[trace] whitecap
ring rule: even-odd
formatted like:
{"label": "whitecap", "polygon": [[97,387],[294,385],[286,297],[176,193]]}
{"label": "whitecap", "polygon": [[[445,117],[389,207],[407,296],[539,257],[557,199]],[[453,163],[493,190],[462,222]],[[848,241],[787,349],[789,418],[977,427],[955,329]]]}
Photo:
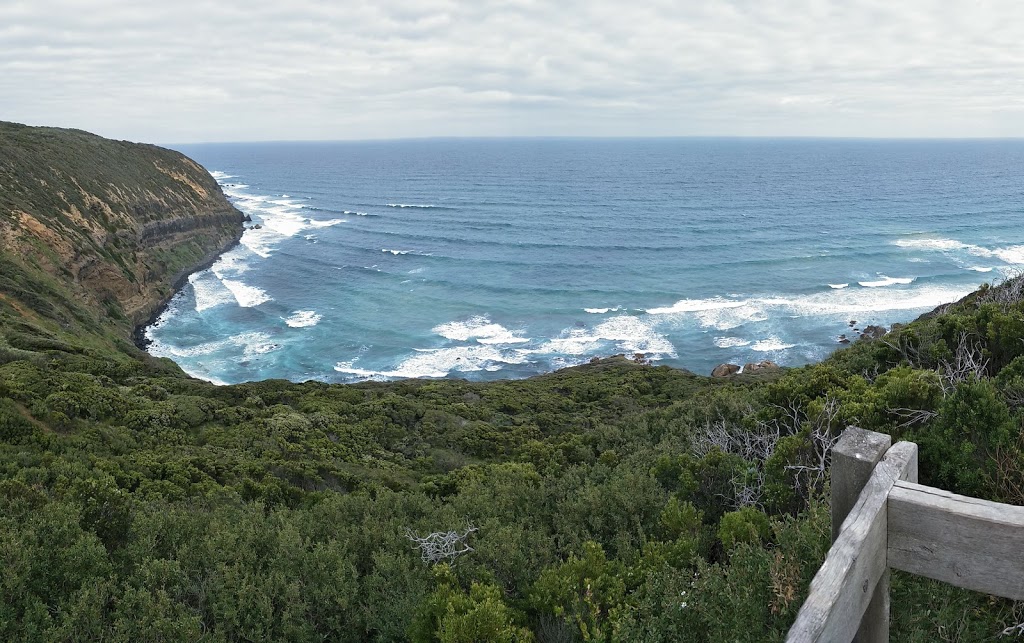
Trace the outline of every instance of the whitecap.
{"label": "whitecap", "polygon": [[323,317],[314,311],[310,310],[300,310],[294,312],[291,316],[285,319],[285,323],[291,327],[298,328],[315,326]]}
{"label": "whitecap", "polygon": [[637,352],[673,358],[677,357],[674,345],[670,342],[666,336],[657,332],[653,321],[630,315],[621,315],[606,320],[594,327],[594,334],[603,339],[617,342],[619,349],[628,352]]}
{"label": "whitecap", "polygon": [[993,255],[1006,263],[1015,265],[1024,264],[1024,245],[1019,245],[1002,248],[998,248],[992,251],[991,251]]}
{"label": "whitecap", "polygon": [[334,226],[343,223],[347,223],[347,220],[343,219],[334,219],[322,221],[307,219],[306,221],[308,226],[314,228],[322,228]]}
{"label": "whitecap", "polygon": [[343,214],[348,215],[364,216],[368,216],[368,213],[364,212],[345,210],[344,209]]}
{"label": "whitecap", "polygon": [[993,267],[971,266],[966,269],[973,271],[985,273],[991,272],[995,269]]}
{"label": "whitecap", "polygon": [[646,312],[655,315],[716,310],[739,307],[743,306],[746,303],[742,300],[738,301],[716,297],[708,299],[686,299],[680,300],[671,306],[647,309]]}
{"label": "whitecap", "polygon": [[752,350],[762,352],[769,352],[786,350],[795,347],[797,344],[788,344],[784,342],[778,337],[774,335],[754,343],[751,347]]}
{"label": "whitecap", "polygon": [[875,281],[861,281],[857,283],[861,286],[871,288],[884,287],[892,285],[904,285],[909,284],[915,281],[916,277],[889,277],[885,275],[879,274],[880,279]]}
{"label": "whitecap", "polygon": [[441,378],[453,372],[468,372],[485,370],[491,372],[500,370],[503,364],[522,364],[528,360],[525,352],[519,351],[502,350],[492,346],[461,346],[447,348],[418,350],[416,354],[403,360],[390,370],[372,370],[359,368],[352,362],[340,362],[334,366],[335,371],[367,379],[383,379],[428,377]]}
{"label": "whitecap", "polygon": [[[594,352],[599,349],[630,353],[643,353],[654,359],[677,357],[675,347],[667,337],[656,330],[656,320],[629,315],[620,315],[603,321],[592,329],[572,328],[563,330],[562,336],[544,341],[534,352],[548,354],[581,355]],[[609,342],[613,347],[606,347]]]}
{"label": "whitecap", "polygon": [[221,282],[231,291],[240,307],[254,307],[266,302],[273,300],[263,289],[246,284],[240,281],[228,279],[222,279]]}
{"label": "whitecap", "polygon": [[409,254],[413,251],[405,250],[396,250],[392,249],[382,248],[381,251],[385,253],[389,253],[393,255],[404,255]]}
{"label": "whitecap", "polygon": [[841,289],[845,288],[849,286],[849,283],[833,284],[829,283],[828,286],[833,289]]}
{"label": "whitecap", "polygon": [[616,312],[622,310],[622,306],[614,306],[616,307],[593,308],[584,308],[584,311],[590,314],[604,314],[610,312]]}
{"label": "whitecap", "polygon": [[717,348],[736,348],[750,345],[751,341],[736,337],[725,336],[727,337],[718,337],[714,338],[714,343]]}
{"label": "whitecap", "polygon": [[430,204],[415,204],[393,203],[387,203],[385,206],[395,208],[433,208],[437,206]]}
{"label": "whitecap", "polygon": [[978,246],[972,246],[956,240],[940,238],[921,238],[917,239],[900,239],[893,242],[893,245],[904,248],[930,250],[947,251],[976,248]]}
{"label": "whitecap", "polygon": [[494,323],[488,318],[484,316],[475,316],[465,321],[453,321],[433,327],[432,332],[452,341],[467,341],[474,338],[479,344],[501,344],[524,343],[531,340],[517,335],[523,331],[511,331],[500,324]]}
{"label": "whitecap", "polygon": [[195,301],[195,311],[200,312],[224,304],[235,301],[233,294],[213,274],[205,272],[191,274],[188,280],[192,288]]}

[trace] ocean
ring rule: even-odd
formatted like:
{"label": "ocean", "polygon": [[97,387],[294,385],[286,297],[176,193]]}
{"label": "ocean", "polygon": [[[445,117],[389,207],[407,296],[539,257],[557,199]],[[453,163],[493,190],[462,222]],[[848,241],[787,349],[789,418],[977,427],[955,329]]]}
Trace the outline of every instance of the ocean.
{"label": "ocean", "polygon": [[822,359],[867,326],[902,322],[1024,268],[1024,141],[940,141],[781,139],[435,139],[363,142],[173,145],[209,169],[232,201],[253,218],[240,243],[208,269],[194,274],[147,332],[150,353],[171,358],[195,376],[222,384],[269,378],[347,382],[417,377],[482,380],[525,377],[620,353],[707,374],[718,364],[769,361],[793,367]]}

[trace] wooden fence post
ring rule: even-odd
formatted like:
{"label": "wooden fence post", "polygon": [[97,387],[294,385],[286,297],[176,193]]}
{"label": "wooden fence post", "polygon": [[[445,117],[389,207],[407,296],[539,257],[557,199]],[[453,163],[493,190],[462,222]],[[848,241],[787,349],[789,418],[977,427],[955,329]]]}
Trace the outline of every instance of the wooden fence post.
{"label": "wooden fence post", "polygon": [[[851,426],[846,429],[832,451],[831,476],[831,502],[832,542],[836,541],[841,530],[843,522],[854,506],[876,465],[893,443],[890,436]],[[889,574],[887,570],[876,586],[872,599],[863,617],[855,639],[855,643],[889,643]],[[916,466],[914,470],[916,482]]]}

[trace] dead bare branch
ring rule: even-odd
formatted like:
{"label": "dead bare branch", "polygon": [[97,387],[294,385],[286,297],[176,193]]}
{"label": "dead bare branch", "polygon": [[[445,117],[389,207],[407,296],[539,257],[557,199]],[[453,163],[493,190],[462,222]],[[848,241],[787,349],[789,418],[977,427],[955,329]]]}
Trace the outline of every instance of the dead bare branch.
{"label": "dead bare branch", "polygon": [[466,541],[471,533],[479,530],[471,525],[462,533],[454,531],[442,532],[433,532],[424,537],[420,537],[410,530],[406,529],[406,537],[414,543],[414,549],[420,549],[422,562],[429,564],[436,564],[441,561],[452,560],[463,554],[473,551]]}

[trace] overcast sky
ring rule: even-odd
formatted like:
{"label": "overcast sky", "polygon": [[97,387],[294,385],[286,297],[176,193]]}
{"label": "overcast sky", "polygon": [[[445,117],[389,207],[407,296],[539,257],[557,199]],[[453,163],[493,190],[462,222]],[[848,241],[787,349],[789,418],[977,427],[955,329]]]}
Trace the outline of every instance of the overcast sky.
{"label": "overcast sky", "polygon": [[207,2],[199,0],[0,0],[0,120],[81,128],[115,138],[166,143],[214,141],[389,138],[431,136],[676,136],[680,135],[929,137],[1024,136],[1024,3],[1020,0],[626,0],[371,0],[260,0]]}

